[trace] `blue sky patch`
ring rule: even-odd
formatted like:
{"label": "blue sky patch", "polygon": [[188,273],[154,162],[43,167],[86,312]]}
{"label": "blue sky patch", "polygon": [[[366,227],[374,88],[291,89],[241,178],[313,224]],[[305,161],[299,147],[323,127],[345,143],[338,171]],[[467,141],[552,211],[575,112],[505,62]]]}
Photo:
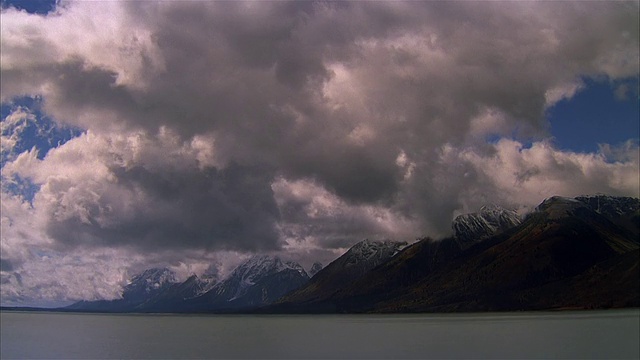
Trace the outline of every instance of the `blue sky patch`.
{"label": "blue sky patch", "polygon": [[614,82],[584,79],[585,87],[570,99],[561,101],[547,111],[547,116],[551,126],[551,133],[554,137],[556,146],[563,150],[569,150],[579,152],[598,152],[598,145],[603,143],[617,145],[629,140],[639,141],[640,135],[640,115],[638,93],[638,77]]}
{"label": "blue sky patch", "polygon": [[44,15],[50,12],[55,10],[56,4],[56,0],[1,0],[0,3],[3,9],[4,8],[12,7],[32,13]]}
{"label": "blue sky patch", "polygon": [[[61,126],[41,111],[42,99],[37,97],[20,97],[9,103],[4,103],[0,105],[2,137],[2,150],[0,154],[0,169],[7,163],[14,160],[20,153],[36,148],[38,159],[43,159],[50,149],[60,146],[83,133],[80,129],[66,126]],[[2,178],[2,186],[3,190],[15,195],[19,195],[31,202],[40,187],[27,179],[15,175],[11,179]]]}
{"label": "blue sky patch", "polygon": [[[16,143],[10,151],[3,150],[0,159],[1,168],[7,161],[11,161],[16,156],[25,151],[28,151],[35,147],[37,151],[39,159],[43,159],[50,149],[60,146],[70,140],[81,135],[83,133],[82,129],[66,126],[62,126],[42,112],[41,108],[42,100],[36,97],[21,97],[10,103],[3,103],[0,107],[0,112],[3,124],[2,129],[2,136],[4,140],[7,137],[15,139]],[[30,116],[21,117],[20,121],[8,124],[8,117],[17,111],[21,111]]]}
{"label": "blue sky patch", "polygon": [[18,195],[30,203],[33,203],[33,200],[36,194],[40,189],[39,185],[33,183],[31,180],[23,178],[19,176],[14,176],[11,180],[3,179],[3,190],[13,195]]}

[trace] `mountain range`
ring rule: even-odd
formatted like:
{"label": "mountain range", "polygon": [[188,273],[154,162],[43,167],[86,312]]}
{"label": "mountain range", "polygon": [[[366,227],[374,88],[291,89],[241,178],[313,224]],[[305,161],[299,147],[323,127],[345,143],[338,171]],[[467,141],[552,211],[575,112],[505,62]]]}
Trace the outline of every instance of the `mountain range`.
{"label": "mountain range", "polygon": [[[178,282],[174,273],[168,269],[149,269],[133,277],[123,290],[122,298],[114,300],[80,301],[63,309],[73,311],[126,312],[229,312],[263,306],[273,302],[289,292],[305,284],[310,277],[300,264],[293,262],[284,262],[278,257],[263,255],[257,255],[248,259],[233,270],[229,276],[221,280],[212,275],[199,277],[193,274],[183,282]],[[321,264],[315,263],[309,271],[317,272]]]}
{"label": "mountain range", "polygon": [[266,255],[256,255],[241,264],[222,280],[213,275],[199,277],[194,275],[183,282],[176,281],[175,275],[169,269],[151,269],[131,278],[120,299],[108,301],[82,301],[67,307],[65,311],[144,312],[223,312],[312,313],[505,311],[522,310],[640,307],[640,270],[639,265],[640,203],[639,199],[598,195],[573,198],[553,197],[545,200],[534,211],[523,218],[514,211],[491,205],[481,208],[479,212],[458,216],[452,223],[453,236],[436,241],[430,238],[422,238],[412,244],[404,242],[363,240],[325,267],[315,263],[308,272],[297,263]]}
{"label": "mountain range", "polygon": [[[313,299],[300,299],[292,296],[284,298],[266,310],[273,312],[437,312],[607,308],[616,307],[636,307],[640,305],[639,274],[639,241],[636,235],[639,228],[640,213],[638,199],[603,197],[598,200],[614,211],[600,212],[592,206],[590,198],[577,199],[554,197],[546,200],[521,222],[507,229],[491,226],[457,227],[455,236],[438,241],[426,238],[413,244],[383,264],[336,292],[327,291]],[[493,211],[486,223],[501,217],[500,211]],[[482,211],[477,217],[486,218],[487,211]],[[304,288],[293,293],[305,292]]]}

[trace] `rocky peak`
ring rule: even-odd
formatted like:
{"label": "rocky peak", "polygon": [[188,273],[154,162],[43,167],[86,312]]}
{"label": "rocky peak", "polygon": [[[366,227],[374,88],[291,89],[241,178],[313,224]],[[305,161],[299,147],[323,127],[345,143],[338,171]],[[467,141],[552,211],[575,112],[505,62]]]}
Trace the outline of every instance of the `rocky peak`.
{"label": "rocky peak", "polygon": [[460,215],[455,218],[452,224],[455,237],[461,245],[467,245],[484,239],[509,229],[518,225],[522,222],[521,218],[515,211],[506,209],[494,204],[481,207],[480,212]]}
{"label": "rocky peak", "polygon": [[134,286],[143,285],[146,290],[149,291],[156,289],[167,283],[173,283],[177,282],[175,273],[167,268],[155,268],[151,269],[148,269],[141,273],[142,274],[135,275],[127,286]]}
{"label": "rocky peak", "polygon": [[279,258],[267,255],[255,255],[244,262],[234,269],[229,278],[239,278],[246,282],[252,282],[258,277],[271,273],[280,271],[286,267]]}
{"label": "rocky peak", "polygon": [[166,268],[152,268],[154,269],[149,269],[131,278],[130,282],[123,288],[123,298],[130,299],[134,299],[148,296],[159,292],[172,284],[177,283],[176,274],[172,271]]}
{"label": "rocky peak", "polygon": [[220,282],[212,288],[213,292],[229,300],[234,300],[244,296],[251,287],[262,280],[268,277],[286,270],[294,270],[307,280],[308,276],[302,267],[298,263],[290,261],[284,262],[279,258],[275,256],[265,255],[254,255],[234,269],[228,278]]}
{"label": "rocky peak", "polygon": [[636,198],[626,197],[618,197],[602,195],[590,195],[586,196],[581,196],[574,198],[588,205],[593,210],[611,219],[619,218],[619,217],[631,215],[639,211],[640,211],[640,200]]}
{"label": "rocky peak", "polygon": [[307,272],[310,278],[311,278],[321,270],[323,269],[323,265],[321,263],[317,262],[315,262]]}
{"label": "rocky peak", "polygon": [[549,219],[557,219],[569,216],[574,214],[575,210],[579,208],[585,208],[586,204],[580,201],[573,198],[558,196],[554,196],[544,200],[541,204],[536,207],[535,212],[542,212],[546,213]]}
{"label": "rocky peak", "polygon": [[286,268],[298,271],[300,274],[301,275],[305,276],[309,276],[302,266],[298,263],[293,261],[288,261],[284,263],[284,264]]}
{"label": "rocky peak", "polygon": [[366,239],[356,244],[345,253],[345,266],[349,266],[362,263],[371,263],[376,265],[382,263],[396,254],[403,248],[407,246],[408,242],[397,242],[389,240],[379,241],[374,241]]}

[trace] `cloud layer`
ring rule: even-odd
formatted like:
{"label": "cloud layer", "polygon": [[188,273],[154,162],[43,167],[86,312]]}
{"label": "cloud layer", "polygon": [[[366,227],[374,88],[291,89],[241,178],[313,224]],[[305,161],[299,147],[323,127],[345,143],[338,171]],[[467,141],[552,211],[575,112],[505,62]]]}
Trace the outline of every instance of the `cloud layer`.
{"label": "cloud layer", "polygon": [[[76,2],[64,3],[46,17],[6,8],[2,14],[2,102],[9,103],[19,96],[43,96],[43,111],[57,121],[86,131],[39,158],[33,150],[13,155],[2,168],[3,182],[26,178],[39,188],[31,203],[3,188],[2,270],[3,302],[39,293],[37,286],[20,286],[34,262],[27,250],[44,249],[57,255],[51,259],[68,265],[70,253],[80,257],[73,267],[98,261],[91,254],[105,252],[100,264],[119,263],[121,269],[162,260],[183,268],[187,258],[200,263],[214,259],[213,253],[281,252],[306,262],[331,260],[342,249],[365,237],[407,240],[424,235],[447,236],[453,216],[473,210],[489,201],[513,207],[532,207],[547,196],[601,192],[638,197],[638,143],[602,145],[600,153],[584,154],[558,150],[550,139],[545,112],[557,102],[575,96],[586,78],[612,82],[638,76],[638,2],[515,2],[511,3],[439,2]],[[105,270],[94,278],[108,280],[89,287],[98,298],[117,292],[120,275]],[[3,119],[3,153],[14,153],[15,135],[4,130],[16,114]],[[79,299],[87,294],[67,289],[45,299]]]}

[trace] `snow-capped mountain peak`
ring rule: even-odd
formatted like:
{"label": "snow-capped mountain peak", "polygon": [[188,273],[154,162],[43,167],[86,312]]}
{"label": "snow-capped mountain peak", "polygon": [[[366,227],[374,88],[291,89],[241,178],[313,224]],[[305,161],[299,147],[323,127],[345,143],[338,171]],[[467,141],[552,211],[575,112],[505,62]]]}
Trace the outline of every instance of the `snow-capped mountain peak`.
{"label": "snow-capped mountain peak", "polygon": [[556,219],[560,218],[565,217],[574,213],[575,209],[579,208],[583,208],[587,206],[586,204],[580,201],[573,198],[558,196],[554,196],[544,200],[543,202],[536,207],[535,212],[545,212],[550,219]]}
{"label": "snow-capped mountain peak", "polygon": [[199,289],[195,292],[194,297],[201,295],[207,292],[213,288],[218,282],[218,281],[217,277],[213,277],[205,275],[200,276],[202,277],[197,277],[196,279],[198,283],[197,285]]}
{"label": "snow-capped mountain peak", "polygon": [[132,277],[128,284],[123,288],[123,298],[134,299],[147,297],[148,296],[159,292],[170,285],[177,283],[176,274],[172,271],[166,268],[152,268]]}
{"label": "snow-capped mountain peak", "polygon": [[592,209],[598,213],[608,217],[609,218],[616,218],[629,215],[634,213],[640,211],[640,199],[629,197],[616,197],[604,195],[594,195],[592,196],[586,195],[577,197],[575,199],[588,205]]}
{"label": "snow-capped mountain peak", "polygon": [[309,276],[302,266],[298,263],[293,261],[288,261],[284,263],[284,264],[286,268],[298,271],[301,275],[304,275]]}
{"label": "snow-capped mountain peak", "polygon": [[254,255],[235,269],[229,277],[240,277],[244,282],[252,284],[254,279],[262,275],[283,270],[286,266],[279,258],[267,255]]}
{"label": "snow-capped mountain peak", "polygon": [[460,215],[455,218],[452,225],[456,239],[463,245],[471,244],[516,226],[520,224],[522,220],[520,216],[513,210],[509,210],[494,204],[482,206],[479,212]]}
{"label": "snow-capped mountain peak", "polygon": [[309,278],[301,265],[292,261],[283,262],[279,257],[267,255],[256,255],[251,257],[234,269],[227,279],[217,284],[212,290],[219,294],[225,293],[231,295],[228,301],[234,300],[246,294],[248,289],[263,279],[267,277],[286,270],[294,270],[300,274],[303,278]]}
{"label": "snow-capped mountain peak", "polygon": [[143,286],[146,292],[149,292],[159,288],[168,283],[177,283],[176,274],[172,271],[166,268],[151,268],[153,269],[148,269],[141,273],[132,277],[127,287],[136,286]]}
{"label": "snow-capped mountain peak", "polygon": [[315,262],[307,272],[309,277],[311,278],[321,270],[323,269],[323,265],[320,263],[319,262]]}
{"label": "snow-capped mountain peak", "polygon": [[389,240],[379,241],[374,241],[366,239],[358,243],[348,250],[344,257],[346,261],[345,265],[348,266],[364,262],[370,262],[379,263],[393,256],[399,252],[399,250],[407,246],[407,242],[397,242]]}

